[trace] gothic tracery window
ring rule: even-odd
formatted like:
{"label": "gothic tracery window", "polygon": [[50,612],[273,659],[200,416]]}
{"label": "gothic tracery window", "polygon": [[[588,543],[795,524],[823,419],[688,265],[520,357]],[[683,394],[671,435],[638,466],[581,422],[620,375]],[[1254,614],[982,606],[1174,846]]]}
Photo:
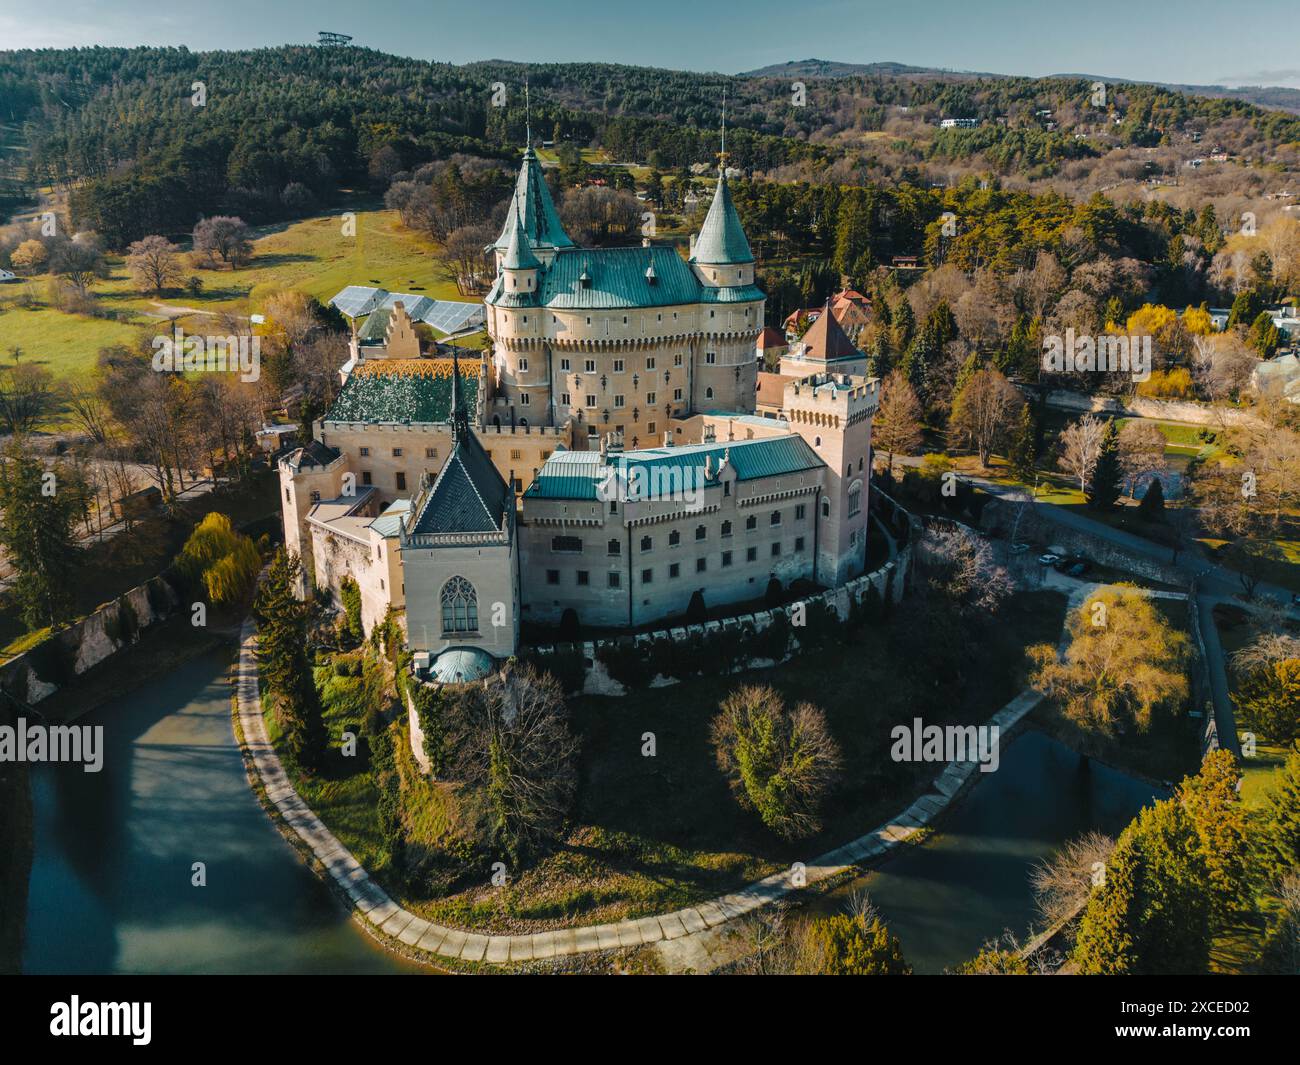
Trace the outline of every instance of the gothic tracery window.
{"label": "gothic tracery window", "polygon": [[441,594],[443,634],[478,632],[478,609],[476,592],[472,584],[463,577],[454,576],[444,584]]}

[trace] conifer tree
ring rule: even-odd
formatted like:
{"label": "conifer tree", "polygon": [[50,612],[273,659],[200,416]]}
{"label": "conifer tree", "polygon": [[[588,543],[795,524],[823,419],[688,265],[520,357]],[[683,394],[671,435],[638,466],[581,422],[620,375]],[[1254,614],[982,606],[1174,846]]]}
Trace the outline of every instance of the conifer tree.
{"label": "conifer tree", "polygon": [[1118,432],[1115,420],[1111,420],[1107,424],[1102,436],[1097,462],[1087,493],[1087,502],[1092,509],[1107,510],[1113,507],[1121,494],[1122,480],[1122,471],[1120,462]]}
{"label": "conifer tree", "polygon": [[254,614],[258,622],[258,640],[263,675],[291,754],[302,767],[310,771],[320,770],[324,762],[326,735],[320,700],[308,654],[308,626],[310,605],[297,598],[296,591],[301,573],[301,561],[281,548],[272,559],[254,604]]}
{"label": "conifer tree", "polygon": [[1037,449],[1036,440],[1037,432],[1034,418],[1030,405],[1027,403],[1022,406],[1009,451],[1009,458],[1013,474],[1021,481],[1032,485],[1036,472]]}
{"label": "conifer tree", "polygon": [[1153,522],[1159,522],[1164,520],[1165,503],[1162,482],[1159,477],[1153,477],[1139,505],[1139,515],[1145,520]]}
{"label": "conifer tree", "polygon": [[70,476],[60,465],[48,470],[29,452],[20,436],[9,443],[0,462],[0,539],[16,572],[15,590],[24,622],[31,629],[61,625],[73,616],[73,567],[76,551],[72,529],[82,502]]}
{"label": "conifer tree", "polygon": [[1269,793],[1264,818],[1264,825],[1258,841],[1261,865],[1270,879],[1277,879],[1300,865],[1300,748],[1293,748],[1282,767],[1276,771],[1274,783]]}

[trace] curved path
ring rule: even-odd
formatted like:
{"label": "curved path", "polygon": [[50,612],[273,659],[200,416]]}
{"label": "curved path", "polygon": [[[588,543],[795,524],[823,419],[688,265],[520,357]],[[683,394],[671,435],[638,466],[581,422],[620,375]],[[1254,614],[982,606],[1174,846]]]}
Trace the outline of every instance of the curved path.
{"label": "curved path", "polygon": [[[406,910],[396,903],[337,839],[296,792],[267,736],[259,694],[255,628],[250,619],[244,622],[236,680],[237,707],[245,748],[270,800],[289,827],[296,832],[363,920],[383,939],[395,940],[404,952],[465,961],[497,963],[522,962],[662,942],[700,934],[811,885],[885,854],[911,837],[947,806],[977,770],[977,762],[951,762],[933,781],[932,789],[896,818],[840,848],[807,862],[798,886],[791,870],[778,872],[731,893],[662,915],[593,926],[519,935],[484,935],[435,924]],[[1036,706],[1042,696],[1028,689],[990,719],[1004,734]]]}

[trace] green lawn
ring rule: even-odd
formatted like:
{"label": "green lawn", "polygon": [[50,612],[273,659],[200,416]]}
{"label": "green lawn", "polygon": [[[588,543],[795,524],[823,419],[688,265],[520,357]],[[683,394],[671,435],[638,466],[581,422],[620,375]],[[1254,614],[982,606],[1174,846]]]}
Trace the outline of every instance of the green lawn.
{"label": "green lawn", "polygon": [[[232,312],[244,315],[257,312],[268,295],[280,289],[298,289],[324,302],[348,284],[376,286],[448,300],[470,300],[440,275],[437,245],[421,235],[404,229],[394,211],[355,206],[356,236],[344,237],[341,231],[342,206],[332,214],[259,230],[250,264],[238,270],[185,269],[203,280],[203,292],[197,296],[175,290],[160,298],[135,291],[122,258],[109,259],[110,276],[91,287],[103,308],[115,312],[119,320],[67,314],[46,305],[29,311],[15,307],[20,285],[0,287],[0,358],[7,363],[10,347],[22,346],[25,361],[44,363],[59,377],[78,378],[93,366],[99,348],[132,341],[141,329],[160,330],[169,317],[177,317],[186,330],[199,330],[208,313]],[[44,304],[49,279],[43,276],[32,279],[37,296]]]}

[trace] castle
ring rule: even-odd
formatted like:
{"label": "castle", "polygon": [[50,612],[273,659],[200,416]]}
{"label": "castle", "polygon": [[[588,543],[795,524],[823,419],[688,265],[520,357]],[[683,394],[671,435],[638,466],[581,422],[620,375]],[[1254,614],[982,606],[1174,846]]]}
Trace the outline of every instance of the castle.
{"label": "castle", "polygon": [[566,236],[534,151],[527,149],[494,255],[497,276],[483,303],[491,350],[477,366],[425,356],[402,301],[376,311],[353,337],[342,389],[307,444],[282,457],[279,467],[286,546],[303,558],[310,582],[335,593],[346,578],[357,582],[367,632],[393,609],[402,620],[417,669],[443,681],[474,679],[517,651],[522,622],[626,629],[683,614],[761,599],[773,581],[839,586],[863,573],[866,564],[871,420],[879,402],[878,381],[861,376],[862,356],[831,322],[765,385],[766,417],[756,414],[764,296],[754,283],[755,262],[723,173],[688,260],[667,245],[583,249]]}

